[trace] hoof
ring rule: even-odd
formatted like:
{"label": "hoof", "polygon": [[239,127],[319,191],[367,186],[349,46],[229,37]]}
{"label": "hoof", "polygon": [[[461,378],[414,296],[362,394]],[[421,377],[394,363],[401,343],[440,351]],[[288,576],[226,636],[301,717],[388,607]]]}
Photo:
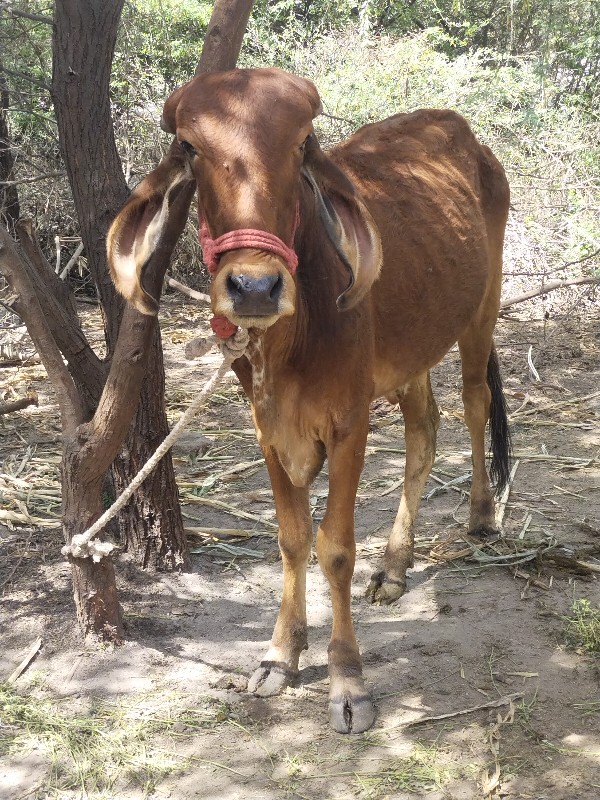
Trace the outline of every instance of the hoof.
{"label": "hoof", "polygon": [[500,537],[501,533],[499,530],[491,525],[481,523],[473,526],[468,530],[468,535],[480,539],[488,539],[492,537]]}
{"label": "hoof", "polygon": [[405,579],[398,579],[389,577],[385,571],[380,571],[372,575],[370,583],[366,591],[366,597],[371,603],[388,605],[399,599],[404,593],[406,589],[406,583]]}
{"label": "hoof", "polygon": [[330,725],[336,731],[343,734],[362,733],[371,727],[375,718],[375,712],[371,699],[367,693],[356,696],[347,693],[330,699],[329,708]]}
{"label": "hoof", "polygon": [[284,689],[292,684],[298,673],[287,668],[285,664],[276,662],[265,662],[261,663],[260,667],[254,672],[248,683],[247,691],[252,694],[262,697],[267,697],[279,694]]}

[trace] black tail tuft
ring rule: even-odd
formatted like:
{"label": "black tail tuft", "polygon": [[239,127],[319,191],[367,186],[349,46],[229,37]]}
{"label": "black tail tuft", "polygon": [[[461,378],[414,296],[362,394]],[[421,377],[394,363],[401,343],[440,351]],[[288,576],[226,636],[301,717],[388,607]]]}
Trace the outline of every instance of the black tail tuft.
{"label": "black tail tuft", "polygon": [[507,416],[507,407],[502,384],[497,356],[494,345],[489,356],[487,371],[487,382],[491,392],[490,421],[491,447],[491,454],[490,477],[495,484],[497,494],[501,493],[508,483],[510,472],[510,462],[512,455],[511,439]]}

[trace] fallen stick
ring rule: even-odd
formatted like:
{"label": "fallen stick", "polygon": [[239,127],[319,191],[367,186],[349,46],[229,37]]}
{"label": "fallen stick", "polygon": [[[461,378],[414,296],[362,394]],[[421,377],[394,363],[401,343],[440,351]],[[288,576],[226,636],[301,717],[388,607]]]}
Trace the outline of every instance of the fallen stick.
{"label": "fallen stick", "polygon": [[515,475],[519,465],[520,461],[517,459],[512,467],[506,487],[505,487],[496,510],[495,519],[496,528],[501,529],[506,508],[510,492]]}
{"label": "fallen stick", "polygon": [[509,422],[511,422],[517,417],[528,417],[539,412],[554,411],[560,408],[566,408],[569,406],[575,406],[581,403],[585,403],[589,400],[593,400],[597,397],[600,397],[600,392],[592,392],[589,394],[585,394],[581,397],[572,397],[568,400],[562,400],[557,403],[553,403],[543,406],[537,405],[533,408],[524,409],[528,402],[525,402],[515,411],[508,415]]}
{"label": "fallen stick", "polygon": [[[186,497],[186,504],[193,505],[205,505],[211,507],[240,518],[258,522],[274,530],[278,530],[278,525],[269,521],[258,515],[250,513],[221,501],[206,497],[191,496]],[[193,519],[198,519],[188,514],[188,518]]]}
{"label": "fallen stick", "polygon": [[448,719],[473,713],[482,710],[500,707],[512,703],[513,700],[523,697],[523,693],[514,693],[492,701],[476,706],[461,710],[444,714],[424,717],[404,723],[402,727],[410,727],[432,721],[436,721]]}
{"label": "fallen stick", "polygon": [[168,285],[183,294],[193,299],[198,300],[209,305],[211,301],[209,295],[192,289],[174,279],[169,277],[166,281]]}
{"label": "fallen stick", "polygon": [[5,403],[0,403],[0,415],[6,414],[23,409],[31,405],[38,405],[38,397],[37,393],[30,393],[25,397]]}
{"label": "fallen stick", "polygon": [[28,667],[41,648],[42,644],[42,639],[40,636],[33,644],[28,651],[25,657],[9,677],[7,680],[7,685],[12,685]]}
{"label": "fallen stick", "polygon": [[275,535],[274,531],[267,531],[233,528],[204,527],[206,526],[192,527],[186,526],[184,529],[185,533],[191,536],[196,536],[204,539],[208,536],[215,538],[220,537],[241,537],[246,538],[261,537],[265,537],[273,538]]}

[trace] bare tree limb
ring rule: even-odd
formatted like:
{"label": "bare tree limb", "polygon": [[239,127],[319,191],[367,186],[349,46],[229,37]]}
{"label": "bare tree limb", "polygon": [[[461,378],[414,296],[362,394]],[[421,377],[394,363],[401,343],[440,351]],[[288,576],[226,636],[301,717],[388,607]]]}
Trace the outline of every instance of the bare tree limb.
{"label": "bare tree limb", "polygon": [[0,71],[8,75],[22,79],[39,87],[49,92],[51,88],[50,85],[27,74],[19,71],[11,70],[4,66],[0,64]]}
{"label": "bare tree limb", "polygon": [[596,257],[596,256],[600,255],[600,248],[595,251],[581,258],[574,261],[568,262],[561,268],[564,269],[574,265],[579,264]]}
{"label": "bare tree limb", "polygon": [[91,347],[81,327],[74,303],[73,296],[68,287],[54,272],[41,251],[30,220],[24,219],[17,224],[17,234],[24,254],[30,267],[29,274],[44,314],[55,341],[69,364],[69,369],[74,378],[86,407],[86,416],[91,416],[101,394],[109,367],[98,357]]}
{"label": "bare tree limb", "polygon": [[84,249],[84,245],[83,242],[80,242],[76,249],[74,253],[66,265],[59,274],[59,278],[64,281],[71,269],[77,261]]}
{"label": "bare tree limb", "polygon": [[4,214],[11,234],[20,216],[19,198],[17,190],[13,183],[15,162],[15,157],[9,130],[8,119],[8,111],[10,103],[10,95],[5,76],[0,73],[0,188],[0,212]]}
{"label": "bare tree limb", "polygon": [[5,11],[12,16],[24,18],[32,21],[39,22],[50,25],[52,25],[53,21],[52,17],[32,13],[17,9],[11,7],[10,3],[2,3],[0,6],[0,12]]}
{"label": "bare tree limb", "polygon": [[62,178],[66,176],[66,172],[56,172],[52,173],[43,174],[38,176],[19,179],[7,181],[0,181],[0,186],[12,186],[22,184],[32,183],[57,177]]}
{"label": "bare tree limb", "polygon": [[13,303],[15,310],[26,323],[28,331],[34,343],[50,379],[58,394],[63,430],[71,431],[83,421],[83,411],[76,386],[63,360],[62,355],[52,335],[50,328],[41,308],[38,298],[29,278],[27,270],[13,240],[4,227],[0,226],[0,270],[17,296]]}
{"label": "bare tree limb", "polygon": [[508,308],[513,305],[523,302],[538,296],[544,295],[552,291],[574,285],[592,284],[596,284],[600,283],[600,278],[581,277],[583,278],[578,278],[551,282],[531,291],[513,297],[501,302],[500,307],[501,310]]}

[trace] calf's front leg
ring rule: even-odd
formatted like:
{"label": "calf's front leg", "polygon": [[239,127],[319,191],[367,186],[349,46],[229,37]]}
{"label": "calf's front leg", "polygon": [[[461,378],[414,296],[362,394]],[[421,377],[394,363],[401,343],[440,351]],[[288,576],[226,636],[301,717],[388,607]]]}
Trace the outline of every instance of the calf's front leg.
{"label": "calf's front leg", "polygon": [[360,733],[370,728],[374,720],[374,708],[362,676],[362,663],[351,617],[351,584],[355,561],[354,512],[357,487],[363,464],[368,424],[368,413],[363,421],[353,427],[352,433],[327,448],[329,467],[329,493],[326,512],[317,534],[317,554],[321,568],[329,583],[333,609],[332,634],[328,649],[330,688],[329,697],[330,725],[340,733]]}
{"label": "calf's front leg", "polygon": [[271,481],[279,525],[279,544],[283,565],[283,591],[280,609],[268,651],[249,681],[248,691],[264,698],[278,693],[292,682],[297,675],[300,652],[307,647],[306,599],[305,595],[307,566],[312,542],[312,523],[309,504],[308,489],[294,487],[281,465],[276,453],[272,448],[266,446],[263,450]]}

